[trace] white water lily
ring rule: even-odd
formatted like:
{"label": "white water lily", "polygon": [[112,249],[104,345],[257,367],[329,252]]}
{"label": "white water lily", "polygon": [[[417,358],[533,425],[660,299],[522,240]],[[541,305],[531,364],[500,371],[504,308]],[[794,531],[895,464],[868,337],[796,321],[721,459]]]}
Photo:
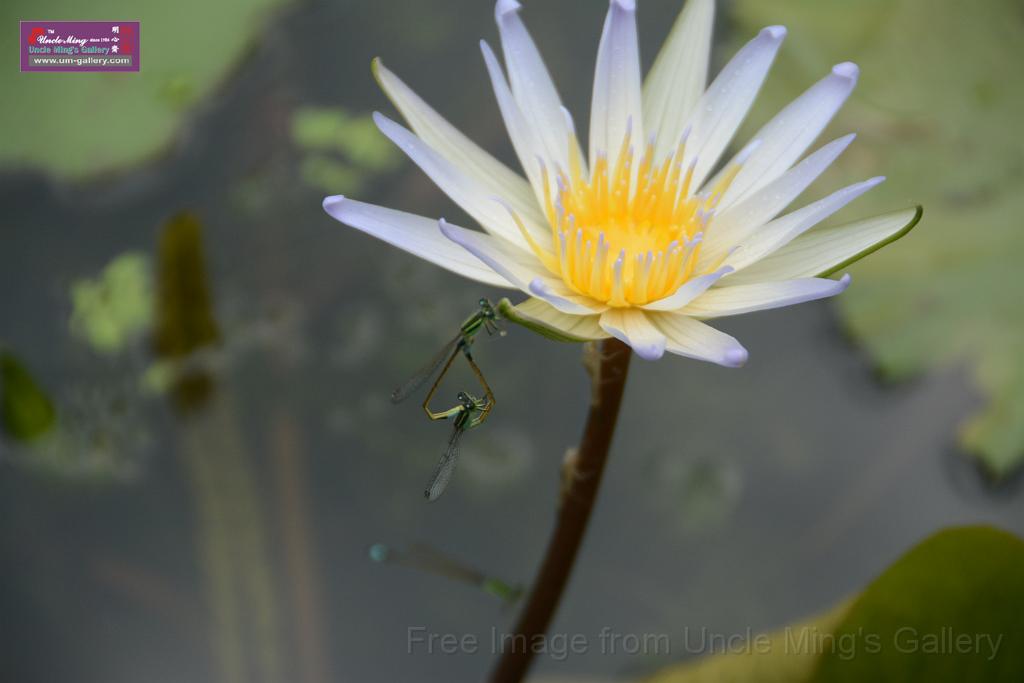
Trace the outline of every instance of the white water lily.
{"label": "white water lily", "polygon": [[375,113],[377,126],[487,232],[481,232],[336,196],[325,199],[324,208],[336,219],[467,278],[494,286],[517,288],[531,297],[514,308],[518,316],[576,339],[619,338],[642,358],[655,359],[668,352],[734,367],[742,365],[749,354],[737,340],[702,321],[838,295],[851,283],[848,275],[834,281],[827,276],[908,232],[920,216],[919,207],[833,228],[812,228],[884,179],[876,177],[851,185],[790,213],[780,215],[852,142],[854,135],[842,137],[801,158],[851,92],[859,75],[857,65],[843,62],[768,122],[744,149],[714,172],[755,98],[787,31],[779,25],[762,29],[706,87],[714,8],[714,0],[689,0],[646,80],[642,80],[633,0],[611,0],[598,51],[591,110],[588,154],[584,158],[574,125],[520,16],[516,0],[498,0],[495,11],[508,76],[485,41],[480,44],[499,107],[526,178],[504,165],[454,128],[377,60],[373,73],[413,131]]}

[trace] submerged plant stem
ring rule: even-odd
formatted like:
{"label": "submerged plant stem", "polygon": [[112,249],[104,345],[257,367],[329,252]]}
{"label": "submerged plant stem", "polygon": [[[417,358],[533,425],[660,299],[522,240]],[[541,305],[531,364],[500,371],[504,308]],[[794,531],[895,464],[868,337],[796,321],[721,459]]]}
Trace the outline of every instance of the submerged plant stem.
{"label": "submerged plant stem", "polygon": [[510,640],[504,643],[501,657],[490,679],[490,683],[521,683],[532,662],[536,648],[532,646],[538,638],[545,635],[557,609],[570,575],[589,520],[599,487],[617,420],[631,356],[631,348],[616,339],[608,339],[601,343],[599,354],[589,366],[592,382],[592,399],[582,439],[574,455],[572,466],[565,468],[561,500],[555,528],[548,545],[543,562]]}

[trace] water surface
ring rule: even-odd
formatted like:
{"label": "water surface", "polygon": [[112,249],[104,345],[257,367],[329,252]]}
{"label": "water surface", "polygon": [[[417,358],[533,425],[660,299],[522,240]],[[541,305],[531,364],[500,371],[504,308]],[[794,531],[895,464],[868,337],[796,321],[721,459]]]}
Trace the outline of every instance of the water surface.
{"label": "water surface", "polygon": [[[367,69],[375,54],[483,145],[510,159],[476,45],[479,36],[496,41],[490,8],[478,2],[406,3],[390,1],[355,4],[312,2],[284,13],[242,68],[193,118],[173,150],[145,167],[73,187],[36,174],[9,174],[0,180],[4,244],[0,254],[0,337],[60,402],[84,395],[94,420],[109,423],[109,472],[42,471],[8,440],[0,476],[2,678],[20,681],[480,681],[491,665],[490,633],[509,629],[515,613],[482,591],[367,559],[369,545],[427,543],[513,583],[530,580],[551,527],[560,458],[579,436],[588,389],[576,346],[552,344],[520,329],[480,343],[476,354],[500,400],[486,428],[467,435],[462,465],[449,492],[437,504],[425,505],[421,493],[446,437],[446,426],[427,423],[416,406],[391,407],[387,393],[445,340],[481,295],[498,296],[333,222],[319,209],[323,193],[302,181],[302,156],[288,135],[292,112],[301,105],[344,106],[349,112],[390,111]],[[991,492],[952,444],[955,425],[978,401],[957,368],[897,387],[878,386],[864,357],[847,343],[827,302],[723,322],[752,352],[749,366],[738,372],[671,357],[655,365],[635,360],[619,432],[591,530],[554,630],[587,637],[589,653],[540,663],[540,673],[612,678],[683,657],[686,628],[728,634],[773,627],[828,607],[855,591],[919,538],[945,526],[987,521],[1024,534],[1024,504],[1013,488]],[[69,287],[128,249],[153,253],[163,224],[182,209],[202,220],[210,289],[227,351],[212,376],[216,389],[198,409],[183,415],[166,397],[141,398],[131,387],[153,357],[143,340],[115,358],[102,357],[69,335]],[[580,0],[531,7],[526,15],[572,110],[585,113],[601,15]],[[459,222],[464,217],[408,162],[370,180],[359,198]],[[670,634],[673,650],[644,656],[600,651],[601,628],[624,634]],[[444,655],[408,646],[410,627],[434,633],[477,634],[482,646],[476,654]],[[668,28],[674,4],[648,2],[641,14],[646,59]]]}

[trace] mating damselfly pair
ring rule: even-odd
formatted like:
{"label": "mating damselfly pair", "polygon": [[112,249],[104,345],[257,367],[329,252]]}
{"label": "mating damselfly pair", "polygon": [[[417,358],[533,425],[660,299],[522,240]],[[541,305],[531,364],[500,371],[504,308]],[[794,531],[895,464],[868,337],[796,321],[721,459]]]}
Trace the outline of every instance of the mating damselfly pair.
{"label": "mating damselfly pair", "polygon": [[[478,303],[478,309],[462,323],[457,334],[418,372],[391,394],[392,403],[402,402],[414,393],[436,374],[436,378],[421,405],[431,420],[452,420],[452,429],[446,447],[425,490],[425,495],[428,501],[436,500],[443,492],[450,481],[458,460],[459,449],[462,436],[465,432],[482,424],[488,417],[495,404],[494,395],[482,372],[472,357],[471,347],[480,331],[484,330],[489,334],[497,333],[505,334],[497,325],[498,313],[489,300],[481,298]],[[443,380],[460,354],[464,357],[484,391],[484,396],[480,397],[465,391],[458,392],[456,405],[446,410],[434,411],[431,407],[431,402]]]}

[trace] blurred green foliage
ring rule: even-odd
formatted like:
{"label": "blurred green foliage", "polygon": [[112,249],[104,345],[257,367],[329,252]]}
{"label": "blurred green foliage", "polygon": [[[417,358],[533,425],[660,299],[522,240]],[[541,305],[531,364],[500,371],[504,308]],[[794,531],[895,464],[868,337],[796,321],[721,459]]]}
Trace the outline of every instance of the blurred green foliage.
{"label": "blurred green foliage", "polygon": [[79,177],[116,170],[156,154],[169,144],[190,108],[208,94],[228,75],[260,32],[271,9],[285,4],[285,0],[226,0],[219,2],[133,2],[129,0],[94,0],[86,4],[69,0],[48,0],[43,11],[30,0],[8,0],[0,5],[0,24],[10,29],[0,32],[0,52],[15,61],[19,34],[15,29],[18,21],[44,14],[46,18],[73,20],[127,18],[140,21],[141,71],[137,73],[20,73],[12,60],[0,75],[5,102],[0,111],[0,130],[18,132],[0,136],[0,165],[37,167],[60,175]]}
{"label": "blurred green foliage", "polygon": [[59,406],[46,392],[21,360],[9,351],[0,351],[0,427],[11,442],[3,454],[19,466],[51,477],[96,483],[128,480],[136,475],[150,442],[148,429],[138,414],[138,407],[133,401],[134,394],[109,385],[66,385],[62,387]]}
{"label": "blurred green foliage", "polygon": [[171,219],[162,232],[158,248],[157,316],[153,338],[155,351],[160,358],[182,358],[200,348],[220,342],[220,332],[214,317],[202,242],[202,229],[197,217],[183,212]]}
{"label": "blurred green foliage", "polygon": [[148,257],[142,252],[126,252],[113,259],[97,278],[76,280],[71,287],[72,312],[70,323],[72,333],[90,345],[94,350],[109,354],[119,352],[137,335],[149,327],[153,313],[152,279]]}
{"label": "blurred green foliage", "polygon": [[926,205],[924,223],[911,235],[854,266],[854,286],[837,301],[850,333],[865,345],[885,378],[900,379],[951,364],[968,363],[986,405],[960,429],[961,442],[995,478],[1006,476],[1024,460],[1024,309],[1020,302],[1020,262],[1024,241],[1020,224],[1024,209],[1024,140],[1019,129],[1024,103],[1024,80],[1019,77],[1024,58],[1024,13],[1018,0],[994,0],[974,3],[957,0],[794,0],[738,0],[732,7],[737,40],[744,40],[765,24],[784,24],[791,30],[748,128],[748,133],[838,62],[852,59],[862,67],[860,84],[832,127],[835,135],[858,131],[859,139],[838,162],[838,170],[823,187],[885,173],[889,180],[856,204],[845,216],[879,213],[918,203]]}
{"label": "blurred green foliage", "polygon": [[18,441],[30,441],[42,436],[51,431],[56,421],[56,412],[53,403],[20,360],[7,351],[0,351],[0,388],[2,395],[0,402],[4,430],[12,438]]}
{"label": "blurred green foliage", "polygon": [[301,175],[307,185],[326,192],[346,194],[359,193],[365,186],[367,180],[396,167],[400,157],[396,148],[379,132],[370,115],[355,116],[340,107],[302,107],[293,112],[291,124],[291,140],[302,152]]}
{"label": "blurred green foliage", "polygon": [[739,653],[721,655],[667,669],[650,678],[646,683],[833,683],[872,681],[906,681],[996,683],[1017,683],[1024,679],[1024,619],[1019,608],[1024,602],[1024,542],[1011,534],[988,527],[966,527],[939,532],[912,549],[869,585],[862,594],[821,617],[766,635],[760,635]]}
{"label": "blurred green foliage", "polygon": [[357,170],[330,156],[317,154],[311,154],[304,157],[300,166],[300,172],[303,182],[310,187],[318,190],[335,194],[358,194],[364,186],[364,176]]}
{"label": "blurred green foliage", "polygon": [[[153,348],[161,360],[181,361],[197,350],[221,343],[221,332],[214,316],[213,303],[206,269],[201,225],[196,217],[185,212],[172,218],[162,231],[158,247],[157,311],[153,334]],[[173,389],[173,397],[178,408],[185,411],[191,411],[204,405],[214,386],[213,378],[201,367],[177,377]]]}

